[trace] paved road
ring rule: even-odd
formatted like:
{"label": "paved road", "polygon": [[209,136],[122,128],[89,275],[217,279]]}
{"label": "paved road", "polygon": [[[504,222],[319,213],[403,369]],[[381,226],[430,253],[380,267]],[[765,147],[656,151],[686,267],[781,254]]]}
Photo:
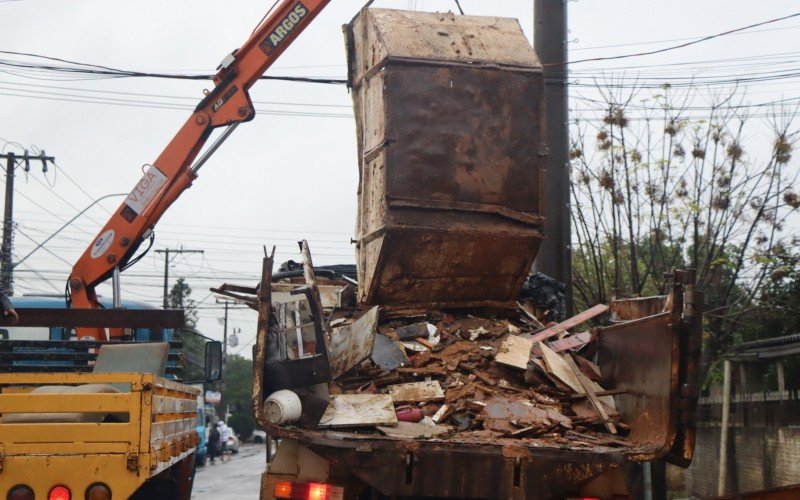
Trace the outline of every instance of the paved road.
{"label": "paved road", "polygon": [[240,448],[240,452],[229,461],[224,463],[217,462],[214,466],[209,463],[204,467],[198,467],[195,478],[192,498],[200,500],[257,500],[260,492],[260,477],[265,468],[265,445],[244,445]]}

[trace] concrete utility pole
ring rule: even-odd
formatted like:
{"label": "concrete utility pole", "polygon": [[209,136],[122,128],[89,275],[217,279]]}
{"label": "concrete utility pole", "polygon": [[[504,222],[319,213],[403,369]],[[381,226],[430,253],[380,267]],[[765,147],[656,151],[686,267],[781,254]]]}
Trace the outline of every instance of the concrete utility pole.
{"label": "concrete utility pole", "polygon": [[566,285],[566,302],[567,316],[572,316],[572,286],[571,229],[568,92],[567,79],[568,75],[567,24],[567,0],[534,0],[534,47],[544,67],[547,134],[547,142],[549,149],[547,180],[545,188],[546,198],[546,238],[543,242],[534,265],[535,269]]}
{"label": "concrete utility pole", "polygon": [[0,154],[0,159],[6,159],[6,177],[2,245],[0,249],[0,286],[5,294],[9,296],[13,295],[13,267],[12,261],[13,243],[13,206],[15,171],[18,160],[23,162],[25,171],[30,171],[30,159],[42,160],[43,172],[47,172],[47,160],[54,164],[55,158],[46,155],[43,150],[40,155],[30,156],[27,149],[22,156],[14,153]]}
{"label": "concrete utility pole", "polygon": [[165,256],[164,279],[163,286],[163,309],[168,309],[169,303],[169,290],[168,286],[169,282],[169,275],[168,271],[170,262],[170,254],[197,253],[204,253],[203,250],[168,249],[167,249],[155,250],[156,253],[163,253]]}
{"label": "concrete utility pole", "polygon": [[0,272],[1,276],[0,285],[4,293],[9,296],[13,295],[12,272],[13,221],[14,170],[16,165],[16,156],[13,152],[4,156],[7,161],[6,168],[5,203],[4,212],[2,244],[0,262]]}

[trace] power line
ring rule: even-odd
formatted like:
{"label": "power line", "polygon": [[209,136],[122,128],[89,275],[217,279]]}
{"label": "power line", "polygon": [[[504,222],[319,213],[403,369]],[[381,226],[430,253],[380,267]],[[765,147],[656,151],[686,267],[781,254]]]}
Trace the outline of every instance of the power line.
{"label": "power line", "polygon": [[[201,74],[193,75],[187,74],[144,72],[119,69],[96,64],[79,62],[55,57],[32,53],[0,50],[0,54],[28,57],[72,65],[76,67],[24,63],[0,60],[0,65],[22,68],[39,69],[57,72],[124,77],[140,77],[183,80],[211,80],[216,76],[212,74]],[[259,79],[266,80],[343,85],[347,83],[346,79],[317,78],[292,76],[270,76],[264,75]]]}
{"label": "power line", "polygon": [[[48,85],[41,85],[25,83],[25,84],[6,81],[0,81],[1,85],[11,85],[29,87],[90,93],[105,94],[122,95],[140,97],[149,97],[163,99],[179,99],[184,100],[197,101],[198,97],[143,93],[90,89]],[[318,103],[287,102],[271,101],[262,101],[254,100],[254,104],[309,107],[341,108],[352,109],[351,105],[324,104]],[[8,89],[17,91],[16,89]]]}
{"label": "power line", "polygon": [[597,61],[614,60],[658,54],[690,46],[710,40],[742,31],[753,28],[781,21],[800,16],[800,11],[789,15],[757,23],[723,32],[718,33],[680,44],[660,49],[623,55],[603,57],[581,59],[557,65],[570,64],[575,64],[593,61]]}
{"label": "power line", "polygon": [[[605,45],[599,46],[569,48],[571,52],[578,51],[625,47],[636,46],[649,45],[674,42],[696,40],[698,36],[690,37],[656,40],[647,41]],[[739,34],[756,34],[766,32],[788,30],[800,28],[800,24],[794,26],[756,30],[745,33],[736,33]],[[735,33],[731,33],[732,36]]]}

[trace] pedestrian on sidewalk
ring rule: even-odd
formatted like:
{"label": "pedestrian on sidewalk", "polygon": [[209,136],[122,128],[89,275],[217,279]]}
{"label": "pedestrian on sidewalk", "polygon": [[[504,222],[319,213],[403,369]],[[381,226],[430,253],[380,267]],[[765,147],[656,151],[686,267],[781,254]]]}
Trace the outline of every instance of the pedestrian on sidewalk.
{"label": "pedestrian on sidewalk", "polygon": [[219,431],[220,435],[220,445],[221,461],[224,462],[226,461],[226,455],[228,462],[231,458],[227,447],[228,440],[230,436],[230,429],[222,419],[218,424]]}
{"label": "pedestrian on sidewalk", "polygon": [[210,463],[214,465],[217,457],[220,456],[221,446],[220,448],[221,436],[217,425],[211,424],[211,430],[209,436],[208,447],[208,451],[210,459]]}

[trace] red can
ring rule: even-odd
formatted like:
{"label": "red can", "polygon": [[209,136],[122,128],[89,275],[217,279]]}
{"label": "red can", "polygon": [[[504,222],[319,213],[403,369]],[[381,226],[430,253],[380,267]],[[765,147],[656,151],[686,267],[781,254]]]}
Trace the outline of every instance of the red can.
{"label": "red can", "polygon": [[421,421],[424,416],[422,410],[418,408],[415,408],[409,405],[403,405],[396,408],[396,416],[399,421],[410,422],[416,423]]}

